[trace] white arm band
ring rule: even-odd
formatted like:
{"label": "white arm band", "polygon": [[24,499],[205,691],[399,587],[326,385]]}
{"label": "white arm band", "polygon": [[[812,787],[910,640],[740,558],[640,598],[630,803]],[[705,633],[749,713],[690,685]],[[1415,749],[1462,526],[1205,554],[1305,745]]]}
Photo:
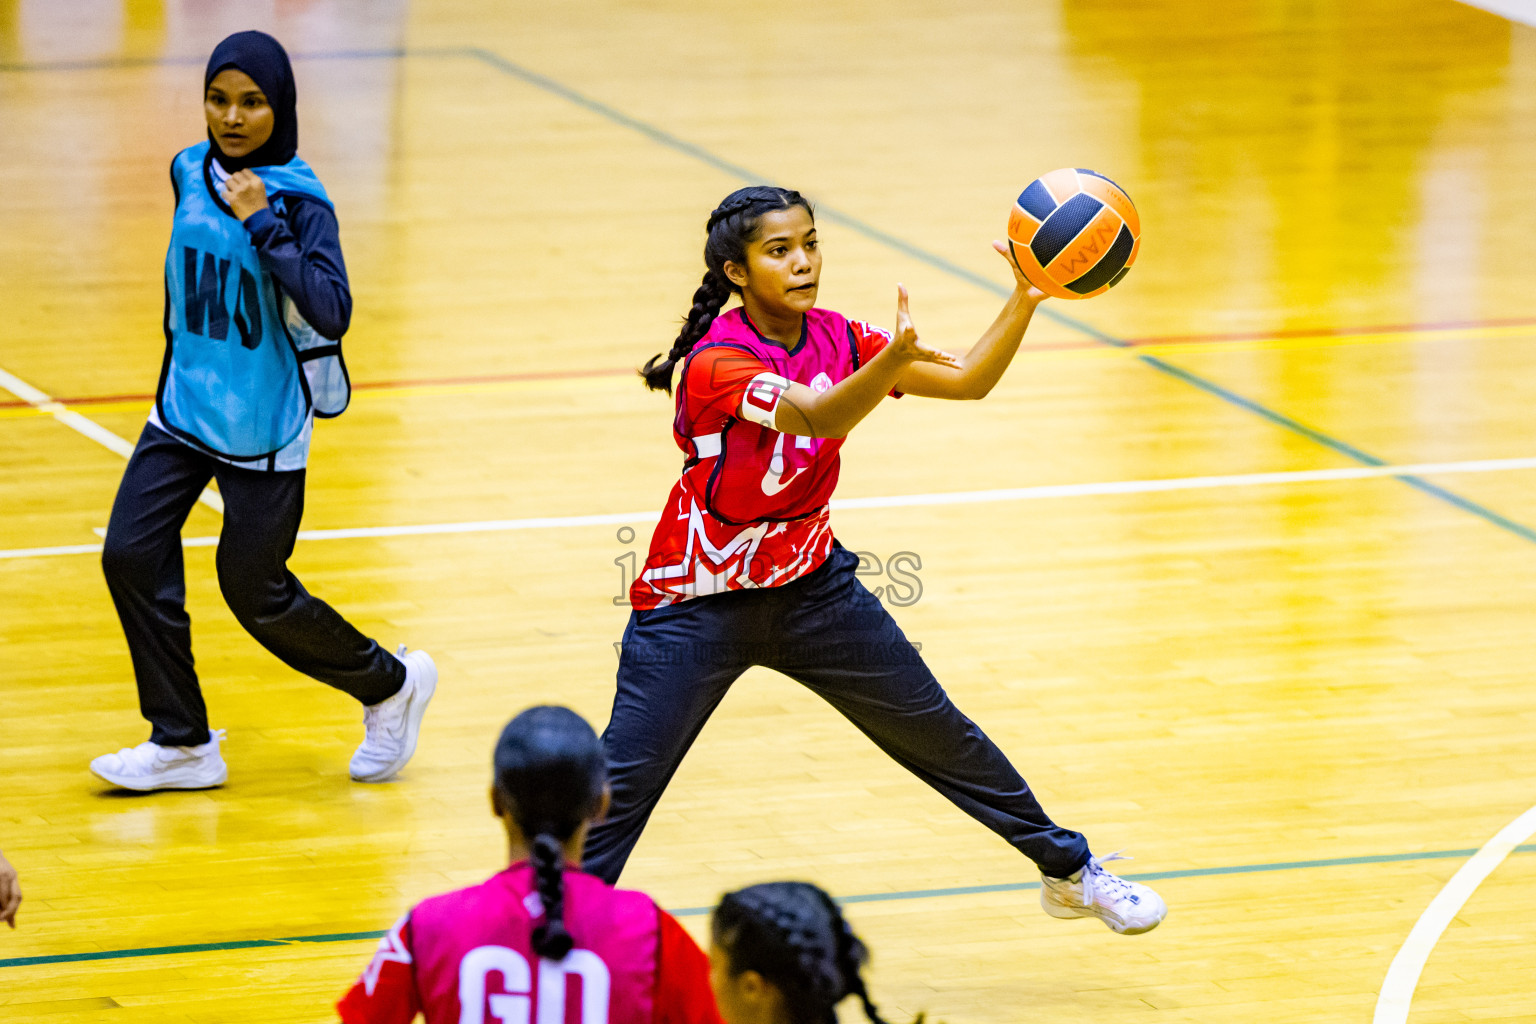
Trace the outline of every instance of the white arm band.
{"label": "white arm band", "polygon": [[743,394],[739,415],[741,419],[758,424],[769,429],[776,429],[776,410],[780,400],[789,388],[790,382],[784,377],[771,372],[762,372],[750,381]]}

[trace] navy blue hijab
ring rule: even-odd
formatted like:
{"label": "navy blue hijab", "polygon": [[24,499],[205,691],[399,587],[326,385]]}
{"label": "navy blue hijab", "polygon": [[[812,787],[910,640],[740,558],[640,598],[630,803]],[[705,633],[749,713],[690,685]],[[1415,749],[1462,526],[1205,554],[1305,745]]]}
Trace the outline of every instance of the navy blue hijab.
{"label": "navy blue hijab", "polygon": [[205,73],[204,92],[221,71],[232,68],[244,72],[262,90],[274,112],[273,134],[263,145],[244,157],[236,158],[224,154],[210,129],[209,140],[214,154],[226,171],[233,172],[250,167],[286,164],[296,156],[298,136],[295,85],[289,58],[281,44],[274,37],[258,31],[244,31],[229,36],[217,45],[209,59]]}

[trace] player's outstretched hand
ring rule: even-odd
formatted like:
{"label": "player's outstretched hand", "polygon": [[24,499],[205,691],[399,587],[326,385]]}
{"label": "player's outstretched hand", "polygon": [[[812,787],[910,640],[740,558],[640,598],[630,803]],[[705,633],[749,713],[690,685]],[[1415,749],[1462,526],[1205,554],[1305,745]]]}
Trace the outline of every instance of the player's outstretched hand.
{"label": "player's outstretched hand", "polygon": [[13,930],[16,926],[15,919],[22,897],[18,876],[15,870],[2,854],[0,854],[0,919],[6,922]]}
{"label": "player's outstretched hand", "polygon": [[957,369],[964,369],[963,365],[957,357],[943,350],[929,347],[920,341],[913,325],[908,307],[908,293],[903,284],[898,284],[898,307],[895,333],[891,344],[901,358],[910,362],[924,362],[935,363]]}
{"label": "player's outstretched hand", "polygon": [[1024,291],[1027,299],[1032,303],[1037,304],[1047,298],[1048,296],[1029,282],[1020,269],[1010,253],[1008,243],[1000,240],[994,240],[992,244],[994,249],[1006,260],[1015,278],[1017,288]]}
{"label": "player's outstretched hand", "polygon": [[248,169],[243,169],[231,175],[222,188],[225,200],[237,217],[243,221],[253,214],[268,207],[268,200],[264,184],[260,177]]}

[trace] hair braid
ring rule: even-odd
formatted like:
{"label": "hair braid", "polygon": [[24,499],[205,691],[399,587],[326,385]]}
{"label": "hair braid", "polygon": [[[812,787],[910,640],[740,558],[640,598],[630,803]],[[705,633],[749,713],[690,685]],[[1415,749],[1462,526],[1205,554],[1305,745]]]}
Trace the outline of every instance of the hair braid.
{"label": "hair braid", "polygon": [[685,318],[684,326],[667,353],[654,355],[639,372],[651,390],[664,390],[671,395],[673,369],[706,334],[711,324],[730,297],[734,286],[722,275],[709,268],[694,294],[691,308]]}
{"label": "hair braid", "polygon": [[799,192],[772,186],[750,186],[731,193],[711,212],[706,225],[707,236],[704,254],[707,269],[679,334],[668,351],[651,357],[639,371],[649,389],[672,393],[673,370],[705,335],[733,293],[740,290],[725,274],[725,263],[746,264],[746,246],[756,234],[763,213],[798,206],[812,213],[812,206]]}
{"label": "hair braid", "polygon": [[550,832],[541,832],[532,841],[531,858],[535,871],[537,889],[544,912],[544,919],[532,932],[532,945],[540,957],[557,961],[563,959],[573,947],[574,941],[564,922],[563,850],[560,843]]}
{"label": "hair braid", "polygon": [[[836,903],[828,894],[818,889],[818,894],[829,915],[836,942],[835,958],[841,977],[844,994],[853,995],[859,998],[866,1017],[873,1024],[888,1024],[878,1011],[869,994],[861,972],[868,959],[868,950],[855,934]],[[926,1015],[920,1013],[913,1024],[923,1024]]]}
{"label": "hair braid", "polygon": [[842,975],[827,946],[825,935],[814,915],[814,907],[806,900],[773,902],[764,899],[755,901],[757,913],[773,931],[793,962],[793,973],[776,981],[786,1001],[792,1020],[809,1024],[836,1024],[835,1005],[845,994]]}
{"label": "hair braid", "polygon": [[[741,194],[750,190],[740,190],[724,201],[712,211],[706,225],[706,231],[712,231],[715,226],[731,217],[750,209],[759,200],[751,196]],[[786,198],[791,195],[798,197],[798,193],[786,193]]]}
{"label": "hair braid", "polygon": [[541,957],[559,961],[569,953],[575,942],[564,921],[564,846],[599,813],[606,784],[605,761],[600,741],[589,724],[569,708],[539,705],[521,712],[503,730],[494,755],[494,801],[498,815],[506,815],[530,847],[530,861],[544,915],[531,932],[532,946]]}
{"label": "hair braid", "polygon": [[[866,948],[852,930],[836,903],[821,889],[808,883],[778,882],[751,886],[723,896],[711,926],[714,940],[726,954],[733,975],[749,970],[757,972],[782,995],[787,1018],[793,1024],[836,1024],[836,1005],[849,994],[858,996],[870,1024],[887,1024],[871,999],[860,973],[869,956]],[[925,1016],[919,1015],[914,1024],[922,1024]]]}

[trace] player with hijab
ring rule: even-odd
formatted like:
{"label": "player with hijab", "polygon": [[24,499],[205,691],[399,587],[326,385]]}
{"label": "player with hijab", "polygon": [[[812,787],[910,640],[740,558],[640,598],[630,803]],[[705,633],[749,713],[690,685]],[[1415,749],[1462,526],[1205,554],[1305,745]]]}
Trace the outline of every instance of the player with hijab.
{"label": "player with hijab", "polygon": [[350,386],[340,347],[353,307],[333,207],[317,176],[297,154],[296,90],[290,60],[277,39],[249,30],[225,38],[210,55],[203,82],[208,139],[179,153],[170,166],[175,208],[165,268],[165,354],[154,406],[119,487],[105,538],[102,567],[126,636],[143,715],[152,725],[149,741],[94,759],[90,770],[115,786],[138,791],[209,788],[226,782],[221,730],[211,730],[193,659],[180,530],[206,485],[217,480],[224,515],[216,561],[221,592],[238,621],[256,640],[290,667],[351,695],[364,706],[364,739],[350,761],[354,780],[379,783],[393,777],[414,754],[423,714],[436,689],[437,667],[423,651],[390,653],[309,592],[288,568],[302,513],[313,419],[339,415],[349,402]]}

